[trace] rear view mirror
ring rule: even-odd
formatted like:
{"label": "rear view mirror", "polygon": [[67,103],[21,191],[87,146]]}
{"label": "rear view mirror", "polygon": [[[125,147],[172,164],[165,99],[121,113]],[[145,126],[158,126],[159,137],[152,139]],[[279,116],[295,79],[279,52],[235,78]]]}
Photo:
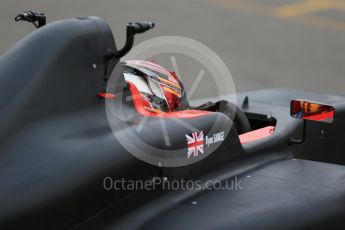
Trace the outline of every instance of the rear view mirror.
{"label": "rear view mirror", "polygon": [[299,119],[316,121],[328,123],[333,123],[335,114],[335,110],[333,106],[321,104],[316,102],[311,102],[304,100],[292,100],[291,102],[290,109],[290,113],[291,117]]}

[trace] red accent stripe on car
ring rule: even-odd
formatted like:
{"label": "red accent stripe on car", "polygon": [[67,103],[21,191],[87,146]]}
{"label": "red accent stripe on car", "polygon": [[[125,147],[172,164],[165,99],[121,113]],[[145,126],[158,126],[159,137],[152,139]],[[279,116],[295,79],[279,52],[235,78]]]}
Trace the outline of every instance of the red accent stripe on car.
{"label": "red accent stripe on car", "polygon": [[115,99],[116,97],[116,95],[111,93],[101,92],[96,95],[101,98],[111,99]]}

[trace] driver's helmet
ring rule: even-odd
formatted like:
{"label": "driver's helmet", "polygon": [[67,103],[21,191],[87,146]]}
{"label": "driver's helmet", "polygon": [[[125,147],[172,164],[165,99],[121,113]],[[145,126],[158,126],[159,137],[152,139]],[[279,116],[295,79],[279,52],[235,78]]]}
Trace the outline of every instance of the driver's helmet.
{"label": "driver's helmet", "polygon": [[142,98],[145,102],[145,109],[155,113],[170,112],[188,109],[188,105],[187,100],[182,83],[179,80],[176,74],[167,70],[160,66],[150,61],[133,60],[122,63],[123,71],[126,82],[135,86],[140,93]]}

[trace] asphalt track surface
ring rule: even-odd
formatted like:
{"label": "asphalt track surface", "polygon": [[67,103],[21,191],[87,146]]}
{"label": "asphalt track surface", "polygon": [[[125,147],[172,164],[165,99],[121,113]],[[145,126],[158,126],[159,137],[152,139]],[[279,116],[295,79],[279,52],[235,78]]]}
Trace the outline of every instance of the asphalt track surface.
{"label": "asphalt track surface", "polygon": [[[220,56],[232,73],[237,91],[242,91],[267,88],[286,87],[332,93],[345,94],[345,0],[171,0],[54,0],[0,0],[0,52],[2,53],[35,28],[28,23],[14,23],[14,16],[23,10],[30,9],[41,11],[47,14],[49,22],[65,18],[96,15],[107,20],[114,32],[118,47],[122,46],[125,38],[125,26],[127,22],[141,20],[150,20],[156,22],[156,28],[150,32],[138,36],[135,44],[153,37],[170,35],[188,37],[204,44]],[[197,85],[196,91],[204,92],[209,90],[208,85],[202,82]],[[196,76],[197,71],[192,73],[188,68],[183,74],[185,79],[191,74]]]}

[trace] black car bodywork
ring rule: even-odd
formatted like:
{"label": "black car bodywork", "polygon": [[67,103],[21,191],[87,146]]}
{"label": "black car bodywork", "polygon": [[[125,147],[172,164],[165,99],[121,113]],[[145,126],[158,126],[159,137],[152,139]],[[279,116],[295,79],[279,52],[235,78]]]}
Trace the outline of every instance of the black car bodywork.
{"label": "black car bodywork", "polygon": [[[132,228],[226,228],[242,229],[265,228],[302,228],[345,227],[345,157],[343,153],[345,110],[345,97],[334,95],[323,95],[287,89],[276,89],[241,93],[237,97],[241,103],[247,96],[249,102],[243,108],[252,126],[261,127],[274,123],[276,131],[269,137],[246,144],[241,144],[235,129],[231,129],[225,140],[213,154],[191,165],[174,168],[156,166],[142,162],[127,152],[114,136],[107,119],[104,99],[97,97],[98,93],[104,91],[107,79],[115,73],[119,88],[125,87],[121,71],[116,68],[119,59],[105,59],[109,50],[117,51],[113,36],[108,25],[100,18],[90,17],[59,21],[40,28],[22,40],[0,57],[0,182],[0,229],[39,228],[111,229]],[[178,179],[231,181],[235,178],[242,180],[242,190],[212,190],[166,191],[158,188],[153,191],[142,191],[106,190],[103,185],[105,177],[147,180],[154,178]],[[334,124],[308,122],[306,129],[306,140],[300,144],[291,144],[290,137],[301,137],[303,122],[289,117],[290,101],[294,98],[305,98],[330,104],[337,110]],[[218,118],[231,127],[232,121],[222,113],[214,113],[208,116],[186,121],[205,130],[210,120]],[[154,128],[157,123],[156,118],[149,118],[148,125]],[[178,138],[187,131],[179,130],[175,133],[178,146]],[[157,134],[151,138],[159,144],[161,136]],[[130,105],[126,105],[130,113],[136,113]],[[167,128],[173,130],[175,125],[167,123]]]}

